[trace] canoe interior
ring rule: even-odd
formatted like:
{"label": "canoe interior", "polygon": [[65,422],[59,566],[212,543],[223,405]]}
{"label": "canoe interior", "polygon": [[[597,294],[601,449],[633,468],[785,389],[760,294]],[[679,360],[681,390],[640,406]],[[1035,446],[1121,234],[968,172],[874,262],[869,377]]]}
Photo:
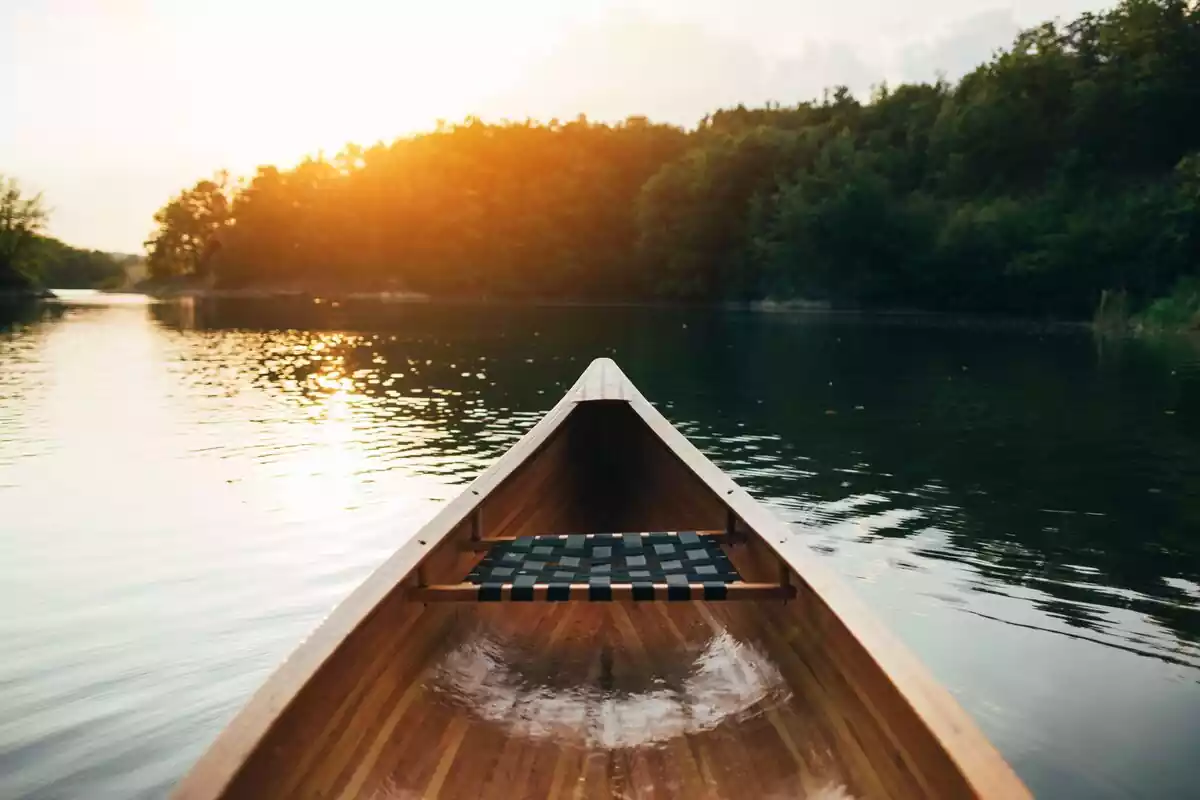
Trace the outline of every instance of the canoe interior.
{"label": "canoe interior", "polygon": [[579,404],[537,456],[487,498],[482,507],[483,528],[487,536],[520,536],[553,533],[587,533],[721,529],[726,525],[726,506],[676,458],[646,426],[627,403],[598,401]]}
{"label": "canoe interior", "polygon": [[[777,556],[625,401],[579,402],[524,463],[478,502],[478,513],[467,516],[365,618],[281,710],[219,795],[238,798],[561,797],[968,797],[979,792],[911,704],[826,602]],[[787,581],[798,589],[791,601],[608,603],[420,603],[406,594],[419,584],[460,582],[481,555],[470,538],[543,534],[726,529],[733,523],[733,542],[722,545],[746,581]]]}

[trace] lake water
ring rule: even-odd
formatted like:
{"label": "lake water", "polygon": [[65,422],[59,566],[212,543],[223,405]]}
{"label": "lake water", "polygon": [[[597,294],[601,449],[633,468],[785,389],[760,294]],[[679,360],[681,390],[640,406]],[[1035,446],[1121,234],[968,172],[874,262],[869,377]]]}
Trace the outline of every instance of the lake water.
{"label": "lake water", "polygon": [[1098,342],[1085,331],[925,321],[625,308],[525,308],[230,301],[152,305],[141,298],[74,295],[69,303],[7,313],[0,333],[0,798],[163,796],[273,668],[378,564],[541,416],[595,355],[612,355],[649,398],[705,452],[787,521],[929,665],[1040,797],[1196,797],[1200,766],[1200,349],[1186,343]]}

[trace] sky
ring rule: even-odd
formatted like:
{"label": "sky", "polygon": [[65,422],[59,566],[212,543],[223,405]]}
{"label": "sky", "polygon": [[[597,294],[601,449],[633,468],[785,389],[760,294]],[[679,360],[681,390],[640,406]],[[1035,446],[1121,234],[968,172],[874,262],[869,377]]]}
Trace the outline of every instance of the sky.
{"label": "sky", "polygon": [[688,126],[721,106],[812,100],[827,86],[842,84],[863,95],[879,83],[959,77],[1011,41],[1021,27],[1112,5],[1088,0],[883,0],[467,0],[0,0],[0,174],[16,177],[29,192],[42,191],[51,213],[49,232],[78,247],[140,253],[155,211],[181,189],[220,169],[247,175],[259,164],[289,165],[320,149],[333,156],[348,141],[370,144],[476,114],[486,119],[573,118],[581,112],[596,120],[618,120],[634,114]]}

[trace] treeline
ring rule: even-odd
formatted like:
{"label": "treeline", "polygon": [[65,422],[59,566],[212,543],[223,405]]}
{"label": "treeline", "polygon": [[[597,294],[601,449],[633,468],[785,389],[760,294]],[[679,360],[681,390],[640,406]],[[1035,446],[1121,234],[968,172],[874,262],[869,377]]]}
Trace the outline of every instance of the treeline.
{"label": "treeline", "polygon": [[571,122],[486,124],[477,120],[370,147],[349,146],[334,159],[309,159],[290,171],[267,167],[236,187],[221,176],[180,194],[159,212],[148,248],[151,273],[160,279],[182,276],[224,287],[397,289],[453,295],[709,301],[803,298],[852,305],[1088,316],[1106,292],[1139,309],[1200,269],[1200,9],[1185,0],[1126,0],[1110,12],[1037,27],[958,82],[879,87],[865,103],[839,88],[818,102],[717,111],[689,132],[634,117],[618,125]]}
{"label": "treeline", "polygon": [[126,270],[142,259],[137,256],[76,248],[52,237],[37,236],[32,244],[23,267],[27,275],[46,287],[68,289],[85,289],[89,288],[112,289],[119,288],[127,283]]}
{"label": "treeline", "polygon": [[26,195],[15,180],[0,175],[0,292],[37,293],[40,287],[72,289],[93,288],[117,288],[127,283],[127,272],[143,259],[137,256],[79,249],[41,233],[49,217],[40,195]]}

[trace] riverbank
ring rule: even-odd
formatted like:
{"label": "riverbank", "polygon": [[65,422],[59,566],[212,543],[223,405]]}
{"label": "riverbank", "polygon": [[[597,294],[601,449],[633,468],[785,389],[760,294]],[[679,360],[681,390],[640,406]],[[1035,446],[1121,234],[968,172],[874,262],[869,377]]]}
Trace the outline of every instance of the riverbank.
{"label": "riverbank", "polygon": [[56,294],[48,289],[30,287],[28,288],[15,289],[11,288],[5,289],[0,289],[0,302],[26,302],[30,301],[56,298]]}
{"label": "riverbank", "polygon": [[246,287],[235,289],[212,289],[200,287],[176,287],[169,290],[143,286],[135,290],[162,302],[253,301],[274,301],[291,306],[309,306],[367,313],[372,308],[406,304],[457,307],[468,309],[656,309],[666,311],[704,310],[759,314],[798,322],[825,320],[840,322],[870,321],[895,326],[919,325],[949,328],[1045,330],[1089,329],[1092,321],[1015,315],[933,311],[916,308],[870,308],[838,306],[826,301],[802,299],[725,302],[693,302],[648,299],[632,300],[550,297],[514,297],[479,295],[437,295],[389,290],[381,291],[339,291],[310,288]]}
{"label": "riverbank", "polygon": [[1200,277],[1187,277],[1178,281],[1169,295],[1155,299],[1137,311],[1131,310],[1128,296],[1123,292],[1105,292],[1102,296],[1092,323],[1096,331],[1103,334],[1200,334]]}
{"label": "riverbank", "polygon": [[1179,281],[1170,295],[1155,300],[1141,312],[1134,316],[1134,322],[1140,330],[1147,332],[1164,332],[1195,333],[1200,332],[1200,277],[1189,277]]}
{"label": "riverbank", "polygon": [[139,285],[133,290],[157,299],[308,299],[315,302],[349,300],[371,300],[385,302],[430,302],[433,298],[429,295],[416,292],[392,291],[326,291],[311,289],[277,288],[266,287],[226,289],[185,286],[167,286]]}
{"label": "riverbank", "polygon": [[[483,294],[463,295],[440,295],[404,290],[359,290],[262,286],[231,288],[203,286],[193,281],[164,283],[145,281],[130,288],[116,291],[141,293],[157,300],[295,300],[335,304],[344,302],[431,303],[484,306],[652,308],[714,308],[785,315],[824,315],[861,318],[942,320],[1008,326],[1087,327],[1104,334],[1200,333],[1200,278],[1181,279],[1172,293],[1136,310],[1131,310],[1129,297],[1123,292],[1104,292],[1091,320],[1003,313],[940,311],[910,307],[869,307],[837,305],[829,301],[804,298],[768,298],[752,301],[697,302],[674,299],[619,299],[555,297],[513,297]],[[55,297],[46,290],[40,297]]]}

